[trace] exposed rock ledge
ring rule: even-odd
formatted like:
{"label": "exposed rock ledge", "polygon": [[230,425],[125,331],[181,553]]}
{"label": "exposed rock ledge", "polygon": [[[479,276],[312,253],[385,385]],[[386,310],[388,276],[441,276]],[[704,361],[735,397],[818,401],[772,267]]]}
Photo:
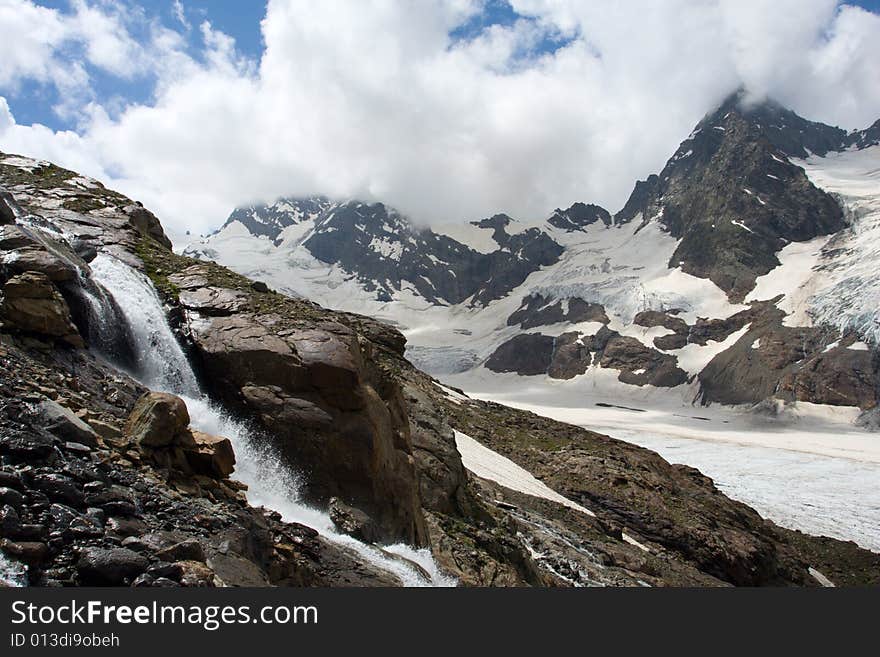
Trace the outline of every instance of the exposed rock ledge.
{"label": "exposed rock ledge", "polygon": [[[395,330],[366,318],[331,311],[274,293],[223,268],[172,255],[157,222],[136,220],[133,202],[97,186],[75,187],[72,173],[43,166],[30,171],[0,166],[0,178],[35,225],[43,221],[145,270],[167,302],[169,314],[214,396],[260,424],[304,475],[315,503],[331,505],[341,529],[385,541],[402,539],[430,547],[438,564],[465,585],[639,585],[818,584],[808,569],[814,568],[838,584],[876,584],[880,557],[842,541],[810,537],[780,529],[744,505],[728,499],[695,469],[670,465],[654,453],[594,433],[493,404],[451,397],[402,358],[403,338]],[[30,565],[33,584],[215,585],[220,584],[393,584],[391,577],[321,539],[313,531],[247,505],[220,438],[189,434],[174,401],[142,396],[147,391],[72,341],[41,326],[22,327],[4,315],[0,332],[0,486],[4,553]],[[521,465],[553,489],[595,513],[595,518],[552,502],[519,494],[468,474],[455,447],[454,429],[464,432]],[[82,301],[63,281],[48,279],[66,301],[79,336],[89,346],[97,335],[83,320]],[[153,432],[152,409],[168,423]],[[2,284],[27,272],[2,272]]]}

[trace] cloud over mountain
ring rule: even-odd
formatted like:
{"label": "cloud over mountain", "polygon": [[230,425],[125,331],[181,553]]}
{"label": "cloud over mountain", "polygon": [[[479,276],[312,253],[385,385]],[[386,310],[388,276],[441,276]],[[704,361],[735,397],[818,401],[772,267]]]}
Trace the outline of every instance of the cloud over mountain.
{"label": "cloud over mountain", "polygon": [[[186,3],[176,3],[167,25],[134,5],[76,0],[68,13],[45,9],[25,0],[1,0],[0,31],[9,36],[0,48],[0,125],[0,149],[48,158],[101,178],[154,208],[173,230],[202,232],[218,225],[235,205],[282,195],[320,193],[383,200],[425,222],[460,221],[503,211],[524,218],[548,215],[552,209],[582,199],[619,209],[636,179],[658,169],[698,118],[742,84],[757,96],[772,95],[804,116],[849,128],[864,127],[880,116],[880,16],[829,0],[738,1],[585,3],[574,0],[512,0],[503,21],[490,20],[503,3],[466,0],[411,3],[270,0],[262,26],[265,49],[258,62],[239,53],[232,37],[184,13]],[[30,81],[60,90],[59,113],[76,116],[74,131],[16,124],[13,115],[17,87]],[[102,95],[96,82],[101,76],[148,80],[151,93],[136,100]],[[184,34],[191,19],[196,46]]]}

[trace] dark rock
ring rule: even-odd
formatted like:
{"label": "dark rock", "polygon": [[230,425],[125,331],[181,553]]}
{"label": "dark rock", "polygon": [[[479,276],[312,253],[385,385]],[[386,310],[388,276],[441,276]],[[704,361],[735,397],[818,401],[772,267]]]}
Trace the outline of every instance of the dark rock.
{"label": "dark rock", "polygon": [[381,539],[381,533],[368,515],[356,508],[349,505],[334,497],[329,501],[329,516],[338,530],[362,541],[371,543]]}
{"label": "dark rock", "polygon": [[183,574],[183,569],[180,564],[160,561],[159,562],[151,564],[147,571],[148,574],[155,578],[166,578],[177,581],[180,579]]}
{"label": "dark rock", "polygon": [[96,247],[91,242],[80,239],[75,239],[71,241],[71,246],[76,254],[83,260],[88,263],[93,261],[97,257],[98,251]]}
{"label": "dark rock", "polygon": [[230,441],[226,438],[214,436],[197,431],[187,431],[182,434],[184,438],[182,444],[186,458],[195,473],[218,478],[226,478],[234,471],[235,463],[235,455]]}
{"label": "dark rock", "polygon": [[81,507],[84,503],[84,494],[81,488],[70,478],[59,474],[51,473],[46,474],[41,474],[33,476],[33,486],[48,496],[50,500],[55,500],[74,507]]}
{"label": "dark rock", "polygon": [[0,549],[12,558],[19,560],[31,567],[37,567],[45,561],[49,552],[48,546],[42,542],[32,542],[26,541],[16,542],[10,541],[4,538],[0,538]]}
{"label": "dark rock", "polygon": [[135,588],[148,587],[155,586],[155,580],[150,574],[144,573],[145,574],[138,575],[132,583],[131,586]]}
{"label": "dark rock", "polygon": [[636,339],[628,336],[614,336],[607,343],[599,360],[601,367],[621,370],[619,378],[622,382],[634,385],[643,385],[648,384],[660,387],[674,387],[687,381],[687,373],[677,367],[677,357],[661,353],[644,345]]}
{"label": "dark rock", "polygon": [[530,376],[542,374],[546,374],[551,363],[554,349],[555,338],[541,334],[520,334],[509,340],[498,347],[489,358],[486,363],[486,368],[495,372],[515,372],[521,375]]}
{"label": "dark rock", "polygon": [[175,544],[156,552],[155,557],[161,561],[170,562],[190,561],[205,562],[205,553],[202,545],[198,540],[190,539]]}
{"label": "dark rock", "polygon": [[71,346],[80,348],[84,346],[83,341],[72,321],[68,305],[45,274],[34,272],[28,272],[9,278],[3,289],[4,297],[2,307],[2,314],[6,323],[19,330],[59,339]]}
{"label": "dark rock", "polygon": [[106,524],[108,532],[109,531],[120,536],[127,537],[139,536],[147,530],[147,525],[140,519],[133,517],[109,517]]}
{"label": "dark rock", "polygon": [[123,548],[85,548],[81,553],[76,565],[77,572],[81,583],[86,586],[117,585],[126,584],[145,571],[149,565],[149,561],[143,556],[131,550]]}
{"label": "dark rock", "polygon": [[16,509],[9,505],[0,506],[0,536],[18,537],[21,524],[21,519]]}
{"label": "dark rock", "polygon": [[553,215],[548,219],[548,223],[567,232],[582,230],[588,226],[600,222],[606,226],[612,225],[612,218],[609,212],[599,206],[577,202],[565,211],[556,208]]}
{"label": "dark rock", "polygon": [[16,509],[20,509],[24,502],[24,497],[20,492],[14,489],[5,487],[0,487],[0,505],[8,505]]}
{"label": "dark rock", "polygon": [[24,487],[20,476],[14,473],[0,470],[0,486],[17,490],[22,491]]}
{"label": "dark rock", "polygon": [[66,440],[74,441],[90,447],[98,447],[98,436],[89,425],[84,422],[67,408],[51,400],[45,400],[38,405],[37,410],[38,415],[45,428],[52,433]]}
{"label": "dark rock", "polygon": [[571,298],[563,300],[548,299],[539,294],[530,294],[523,299],[523,303],[520,308],[508,317],[507,322],[508,326],[520,325],[523,329],[527,329],[564,322],[574,323],[589,322],[598,322],[606,325],[610,320],[601,304],[589,303],[577,298]]}
{"label": "dark rock", "polygon": [[562,334],[556,339],[555,348],[552,361],[548,369],[548,375],[555,379],[570,379],[585,373],[592,363],[592,353],[593,341],[591,337],[584,338],[575,332]]}
{"label": "dark rock", "polygon": [[165,234],[159,221],[153,214],[141,206],[135,204],[124,207],[123,211],[128,217],[130,224],[140,233],[144,236],[152,239],[169,249],[173,246]]}
{"label": "dark rock", "polygon": [[14,208],[18,207],[11,194],[4,190],[0,190],[0,225],[13,224],[15,223],[16,215]]}
{"label": "dark rock", "polygon": [[[667,163],[660,175],[638,184],[623,210],[615,216],[615,224],[639,219],[643,225],[655,220],[680,242],[669,263],[670,268],[680,267],[689,274],[710,279],[738,302],[754,287],[755,279],[779,265],[776,253],[789,242],[805,241],[840,230],[845,224],[841,209],[833,197],[813,186],[802,168],[787,161],[785,154],[806,158],[806,149],[817,153],[843,141],[837,129],[810,123],[770,102],[746,107],[740,95],[733,95],[716,111],[709,114]],[[830,142],[824,133],[833,132]]]}

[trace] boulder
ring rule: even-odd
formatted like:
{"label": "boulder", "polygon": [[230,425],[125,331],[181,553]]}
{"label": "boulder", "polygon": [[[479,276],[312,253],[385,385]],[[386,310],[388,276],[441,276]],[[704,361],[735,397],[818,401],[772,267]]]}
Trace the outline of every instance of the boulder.
{"label": "boulder", "polygon": [[[205,562],[205,553],[202,545],[197,539],[188,539],[159,550],[154,556],[162,562],[172,563],[173,562],[188,561]],[[166,573],[161,576],[168,576]]]}
{"label": "boulder", "polygon": [[42,273],[29,271],[11,278],[5,283],[2,310],[5,323],[19,330],[55,338],[73,347],[80,348],[84,346],[83,340],[72,321],[67,303],[46,275]]}
{"label": "boulder", "polygon": [[190,419],[185,402],[174,394],[150,392],[143,395],[137,402],[128,419],[124,433],[140,446],[150,448],[170,446],[174,441],[176,437],[188,427]]}
{"label": "boulder", "polygon": [[37,272],[44,274],[48,279],[54,282],[65,282],[74,281],[78,275],[77,266],[70,260],[62,255],[49,250],[41,245],[32,247],[28,246],[13,251],[13,257],[6,265],[8,271],[12,273]]}
{"label": "boulder", "polygon": [[124,207],[123,211],[128,217],[130,225],[142,235],[150,238],[170,249],[172,248],[172,243],[165,234],[159,221],[154,215],[139,204],[133,204]]}
{"label": "boulder", "polygon": [[187,461],[195,473],[217,478],[226,478],[233,472],[236,460],[232,444],[227,438],[216,436],[193,430],[188,430],[179,435],[178,442],[183,448]]}
{"label": "boulder", "polygon": [[24,563],[33,568],[41,564],[46,558],[49,552],[48,547],[45,543],[41,542],[24,541],[14,542],[4,538],[0,540],[0,549],[8,555]]}
{"label": "boulder", "polygon": [[[404,342],[394,330],[386,331],[388,340],[380,346],[367,340],[353,328],[338,321],[316,320],[312,306],[277,295],[268,298],[243,283],[234,290],[248,294],[247,303],[227,303],[236,296],[219,292],[217,275],[208,265],[195,264],[168,276],[192,304],[197,301],[200,309],[187,315],[203,319],[188,326],[206,378],[219,398],[235,410],[260,422],[282,459],[305,474],[302,494],[309,502],[325,507],[333,496],[347,500],[372,518],[383,531],[382,540],[423,545],[427,540],[405,406],[397,381],[381,370],[369,350],[399,348]],[[352,319],[352,325],[376,327],[368,320]],[[199,288],[212,288],[201,294]]]}
{"label": "boulder", "polygon": [[488,359],[486,363],[486,368],[494,372],[515,372],[520,375],[529,376],[546,374],[553,358],[555,337],[541,334],[520,334],[499,346]]}
{"label": "boulder", "polygon": [[127,584],[148,568],[149,562],[146,557],[126,548],[86,548],[81,553],[76,565],[77,572],[81,583],[87,586],[95,586],[108,585],[115,586]]}
{"label": "boulder", "polygon": [[381,533],[368,515],[359,509],[352,507],[335,497],[330,499],[329,506],[329,515],[334,524],[339,531],[365,542],[371,543],[381,540]]}
{"label": "boulder", "polygon": [[91,427],[78,417],[69,409],[51,400],[45,400],[38,405],[37,412],[45,427],[51,433],[64,439],[92,447],[96,447],[98,443],[98,435]]}
{"label": "boulder", "polygon": [[217,585],[214,571],[204,563],[198,561],[188,560],[184,560],[176,563],[181,567],[182,573],[180,579],[180,585],[188,587],[213,587]]}
{"label": "boulder", "polygon": [[24,228],[16,224],[4,225],[0,224],[0,251],[12,251],[24,247],[36,245],[36,241],[26,233]]}

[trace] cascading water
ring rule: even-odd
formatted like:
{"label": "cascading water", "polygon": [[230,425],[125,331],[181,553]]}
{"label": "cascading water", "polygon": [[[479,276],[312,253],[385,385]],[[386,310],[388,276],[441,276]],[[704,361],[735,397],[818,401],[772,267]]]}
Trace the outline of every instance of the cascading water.
{"label": "cascading water", "polygon": [[[299,486],[296,477],[282,462],[270,447],[248,428],[247,424],[232,417],[201,392],[194,372],[169,325],[159,297],[148,279],[112,256],[100,254],[91,264],[93,277],[109,291],[129,324],[135,352],[135,376],[151,389],[176,394],[186,401],[193,427],[207,433],[227,437],[232,443],[236,457],[235,478],[248,485],[248,500],[252,505],[265,507],[279,512],[284,520],[309,526],[330,542],[348,549],[375,566],[394,575],[406,586],[454,586],[456,581],[440,572],[429,551],[399,544],[378,548],[337,532],[328,514],[299,502]],[[428,580],[406,561],[414,563],[430,576]]]}

